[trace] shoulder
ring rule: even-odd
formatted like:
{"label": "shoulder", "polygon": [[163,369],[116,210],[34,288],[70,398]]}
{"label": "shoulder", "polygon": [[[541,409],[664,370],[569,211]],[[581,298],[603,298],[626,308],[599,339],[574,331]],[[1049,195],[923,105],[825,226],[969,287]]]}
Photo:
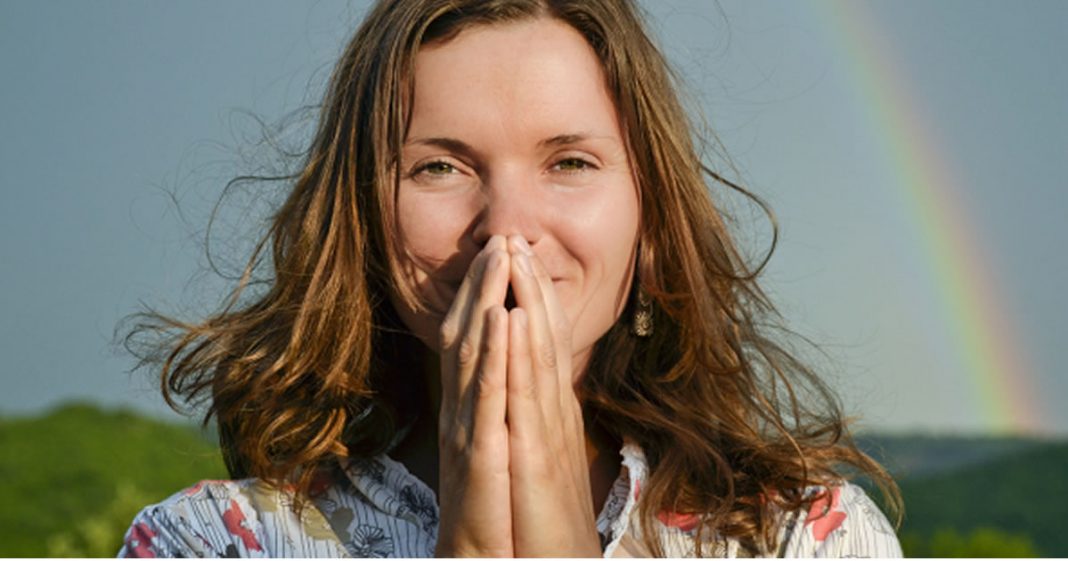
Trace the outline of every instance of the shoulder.
{"label": "shoulder", "polygon": [[[256,479],[232,481],[202,481],[156,504],[146,507],[134,519],[125,536],[119,557],[269,557],[289,555],[311,556],[322,555],[338,557],[343,555],[343,549],[325,526],[312,516],[305,515],[298,520],[292,509],[291,495],[271,487]],[[314,511],[313,506],[304,511]]]}
{"label": "shoulder", "polygon": [[254,480],[223,481],[205,480],[185,489],[158,503],[144,508],[134,519],[124,538],[124,544],[119,553],[119,557],[179,557],[192,556],[203,557],[254,556],[258,553],[263,554],[262,529],[257,513],[248,500],[248,490]]}
{"label": "shoulder", "polygon": [[787,517],[781,534],[779,555],[787,557],[901,557],[902,553],[896,533],[884,514],[859,486],[844,482],[838,486],[813,488],[808,492],[819,495],[807,512],[800,512]]}

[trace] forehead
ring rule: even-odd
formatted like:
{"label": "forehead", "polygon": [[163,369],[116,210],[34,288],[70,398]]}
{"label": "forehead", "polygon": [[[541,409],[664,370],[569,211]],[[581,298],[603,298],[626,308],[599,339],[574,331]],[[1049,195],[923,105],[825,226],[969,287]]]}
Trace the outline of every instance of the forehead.
{"label": "forehead", "polygon": [[464,30],[449,41],[424,45],[415,59],[415,89],[410,136],[450,129],[486,126],[509,129],[516,127],[561,130],[595,129],[603,133],[618,133],[615,108],[608,90],[600,61],[583,36],[564,22],[549,18],[539,18],[510,23],[477,25]]}

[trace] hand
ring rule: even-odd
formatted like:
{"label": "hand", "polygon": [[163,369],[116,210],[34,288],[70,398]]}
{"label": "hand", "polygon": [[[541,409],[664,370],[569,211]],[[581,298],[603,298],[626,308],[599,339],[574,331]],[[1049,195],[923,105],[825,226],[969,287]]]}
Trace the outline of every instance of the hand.
{"label": "hand", "polygon": [[550,277],[522,237],[513,236],[509,241],[511,283],[517,306],[508,313],[507,372],[507,415],[511,497],[512,533],[515,555],[522,557],[601,557],[601,551],[593,510],[581,407],[575,394],[571,360],[570,325],[557,299]]}
{"label": "hand", "polygon": [[510,259],[503,236],[494,236],[472,262],[441,328],[442,401],[439,420],[439,502],[442,507],[436,555],[450,557],[510,557],[514,555],[509,467],[509,435],[505,419],[507,403],[508,314],[503,304],[508,290]]}

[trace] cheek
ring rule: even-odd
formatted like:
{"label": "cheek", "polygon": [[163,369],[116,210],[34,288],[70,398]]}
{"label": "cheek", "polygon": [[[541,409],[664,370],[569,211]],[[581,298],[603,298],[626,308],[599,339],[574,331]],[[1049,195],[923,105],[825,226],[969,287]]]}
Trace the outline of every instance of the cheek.
{"label": "cheek", "polygon": [[579,261],[583,273],[581,285],[574,288],[577,293],[571,294],[566,305],[575,330],[574,334],[575,344],[581,348],[592,345],[616,322],[625,307],[633,274],[639,222],[639,207],[636,194],[632,188],[617,190],[615,196],[598,198],[587,204],[574,204],[572,208],[583,212],[571,212],[568,228],[571,252]]}
{"label": "cheek", "polygon": [[405,281],[416,297],[423,302],[426,308],[416,309],[395,298],[392,303],[406,326],[430,348],[437,350],[440,322],[451,304],[458,286],[467,270],[471,256],[460,250],[469,215],[466,205],[421,194],[405,196],[402,191],[397,200],[397,225],[402,246],[401,264]]}
{"label": "cheek", "polygon": [[463,277],[467,263],[461,258],[464,233],[470,222],[468,205],[465,200],[455,197],[437,197],[425,194],[406,194],[402,192],[397,202],[397,219],[404,253],[402,257],[414,265],[415,273],[423,275],[436,281],[449,282]]}

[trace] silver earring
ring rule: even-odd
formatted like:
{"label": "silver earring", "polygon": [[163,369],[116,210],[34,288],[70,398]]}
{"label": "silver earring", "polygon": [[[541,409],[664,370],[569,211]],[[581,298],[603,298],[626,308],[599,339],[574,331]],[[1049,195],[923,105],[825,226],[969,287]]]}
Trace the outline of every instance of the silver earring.
{"label": "silver earring", "polygon": [[637,291],[637,303],[633,318],[632,329],[633,334],[643,338],[651,336],[653,332],[653,314],[651,297],[643,288],[639,287]]}

